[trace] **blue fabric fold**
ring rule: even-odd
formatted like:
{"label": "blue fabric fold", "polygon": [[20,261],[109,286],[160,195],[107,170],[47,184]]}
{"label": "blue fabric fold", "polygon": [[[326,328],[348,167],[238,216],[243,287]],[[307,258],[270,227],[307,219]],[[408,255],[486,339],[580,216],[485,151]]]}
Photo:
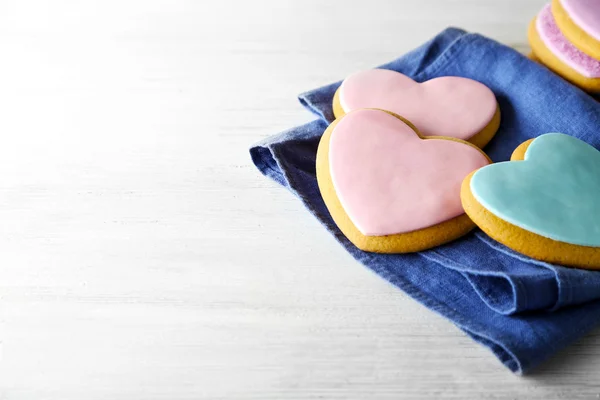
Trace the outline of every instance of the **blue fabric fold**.
{"label": "blue fabric fold", "polygon": [[[299,95],[300,102],[320,119],[269,138],[251,148],[250,154],[259,171],[293,192],[336,238],[353,257],[431,309],[448,318],[475,340],[489,348],[505,366],[515,373],[527,372],[556,352],[595,327],[600,318],[600,272],[572,269],[533,260],[517,253],[496,242],[478,230],[454,242],[420,253],[400,255],[385,255],[362,252],[352,245],[335,226],[322,200],[315,178],[315,157],[319,139],[333,117],[331,106],[333,95],[340,82]],[[479,35],[449,28],[424,45],[402,57],[382,66],[408,75],[420,82],[440,76],[462,76],[481,81],[493,90],[500,104],[503,118],[498,133],[485,150],[494,161],[508,160],[515,147],[523,141],[548,132],[560,132],[573,135],[600,149],[600,103],[546,69],[507,47]]]}

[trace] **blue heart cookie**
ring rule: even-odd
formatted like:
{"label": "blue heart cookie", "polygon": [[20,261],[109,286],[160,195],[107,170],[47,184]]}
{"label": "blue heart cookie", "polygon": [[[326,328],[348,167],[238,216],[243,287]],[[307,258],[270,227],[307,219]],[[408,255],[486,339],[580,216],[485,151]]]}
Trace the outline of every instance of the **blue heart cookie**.
{"label": "blue heart cookie", "polygon": [[586,268],[600,268],[600,152],[588,144],[573,137],[559,133],[549,133],[524,143],[515,150],[512,161],[494,164],[479,169],[465,179],[461,194],[465,211],[478,226],[496,240],[528,256],[541,260]]}

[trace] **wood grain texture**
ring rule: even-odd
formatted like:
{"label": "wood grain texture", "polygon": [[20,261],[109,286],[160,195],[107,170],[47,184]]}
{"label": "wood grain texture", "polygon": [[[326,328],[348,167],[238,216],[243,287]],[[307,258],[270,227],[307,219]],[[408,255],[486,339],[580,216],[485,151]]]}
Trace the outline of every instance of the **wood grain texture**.
{"label": "wood grain texture", "polygon": [[0,3],[0,277],[0,399],[399,399],[596,399],[599,393],[600,339],[598,333],[569,348],[529,378],[514,377],[485,350],[448,323],[354,262],[289,193],[259,175],[251,164],[247,150],[253,142],[311,118],[294,99],[301,91],[337,80],[355,70],[379,65],[420,44],[448,25],[462,26],[524,49],[527,22],[543,5],[544,0],[302,1],[264,0],[244,1],[140,0],[68,1],[7,0]]}

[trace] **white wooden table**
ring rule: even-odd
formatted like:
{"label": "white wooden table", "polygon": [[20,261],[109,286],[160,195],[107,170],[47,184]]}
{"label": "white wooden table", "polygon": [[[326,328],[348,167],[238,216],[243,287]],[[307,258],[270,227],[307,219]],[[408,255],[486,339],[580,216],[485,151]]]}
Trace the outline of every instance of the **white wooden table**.
{"label": "white wooden table", "polygon": [[353,261],[290,194],[258,174],[246,153],[252,142],[312,118],[294,99],[299,92],[339,79],[353,71],[378,65],[412,49],[450,24],[479,32],[511,45],[524,47],[527,22],[541,7],[544,0],[372,0],[368,1],[284,0],[225,1],[143,0],[67,1],[5,0],[0,3],[0,371],[0,399],[262,399],[518,399],[596,399],[600,394],[600,336],[592,335],[558,355],[535,374],[524,378],[511,375],[492,355],[451,325]]}

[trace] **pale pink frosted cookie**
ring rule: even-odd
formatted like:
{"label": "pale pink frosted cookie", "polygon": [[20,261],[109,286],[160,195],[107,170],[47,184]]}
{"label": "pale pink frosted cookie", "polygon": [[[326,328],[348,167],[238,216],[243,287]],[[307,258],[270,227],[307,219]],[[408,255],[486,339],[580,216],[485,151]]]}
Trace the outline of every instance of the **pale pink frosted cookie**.
{"label": "pale pink frosted cookie", "polygon": [[350,241],[362,250],[387,253],[420,251],[456,239],[473,229],[474,225],[464,213],[460,199],[460,189],[462,181],[469,173],[490,163],[489,157],[474,145],[456,138],[438,137],[420,137],[410,123],[390,113],[375,108],[352,111],[333,122],[324,133],[318,148],[316,167],[319,188],[328,209],[337,225]]}
{"label": "pale pink frosted cookie", "polygon": [[551,5],[553,15],[557,25],[566,38],[577,48],[586,54],[596,59],[600,59],[600,1],[596,0],[553,0]]}
{"label": "pale pink frosted cookie", "polygon": [[331,136],[329,154],[331,175],[336,192],[344,208],[358,229],[365,235],[379,236],[412,231],[429,227],[451,219],[464,213],[460,199],[460,189],[463,178],[473,171],[488,164],[486,157],[473,147],[457,142],[445,140],[423,140],[406,124],[390,114],[376,110],[358,110],[339,121]]}
{"label": "pale pink frosted cookie", "polygon": [[558,27],[553,16],[549,3],[542,10],[538,16],[536,22],[537,33],[544,44],[558,59],[581,75],[588,78],[600,78],[600,62],[592,57],[584,53],[578,49],[566,38]]}
{"label": "pale pink frosted cookie", "polygon": [[470,141],[481,147],[491,139],[498,128],[500,116],[496,99],[492,91],[480,82],[462,77],[439,77],[419,84],[403,74],[390,70],[374,69],[359,72],[349,76],[344,80],[335,97],[333,106],[336,117],[360,108],[375,108],[391,111],[411,121],[423,136],[445,136]]}
{"label": "pale pink frosted cookie", "polygon": [[573,21],[590,36],[600,41],[600,1],[596,0],[560,0],[561,5]]}

